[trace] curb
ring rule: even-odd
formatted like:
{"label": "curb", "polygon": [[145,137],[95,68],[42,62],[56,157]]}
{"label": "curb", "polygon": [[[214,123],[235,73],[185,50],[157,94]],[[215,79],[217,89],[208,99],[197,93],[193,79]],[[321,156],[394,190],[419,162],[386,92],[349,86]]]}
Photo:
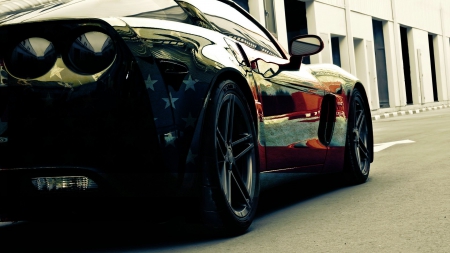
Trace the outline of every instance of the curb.
{"label": "curb", "polygon": [[424,108],[411,110],[394,112],[387,113],[376,115],[372,115],[372,119],[373,121],[387,118],[391,117],[395,117],[399,116],[417,114],[423,112],[434,110],[444,109],[445,108],[449,108],[450,106],[448,105],[443,105],[439,106],[427,107]]}

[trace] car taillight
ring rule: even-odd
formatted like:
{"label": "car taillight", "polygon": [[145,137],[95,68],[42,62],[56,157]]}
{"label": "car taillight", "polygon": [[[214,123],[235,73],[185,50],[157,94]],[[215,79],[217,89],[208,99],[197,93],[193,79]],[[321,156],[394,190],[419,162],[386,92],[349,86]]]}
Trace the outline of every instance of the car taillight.
{"label": "car taillight", "polygon": [[5,65],[9,73],[14,76],[27,79],[40,77],[48,72],[54,65],[56,61],[57,54],[53,45],[51,42],[43,38],[33,37],[24,40],[17,44],[12,51],[10,56],[5,59]]}
{"label": "car taillight", "polygon": [[73,42],[68,52],[68,56],[70,63],[69,65],[73,71],[83,74],[95,74],[107,68],[114,60],[116,56],[116,51],[113,40],[107,35],[101,32],[92,31],[80,35]]}
{"label": "car taillight", "polygon": [[58,190],[67,191],[83,191],[91,189],[97,189],[98,187],[96,183],[91,179],[87,177],[83,176],[63,176],[61,177],[40,177],[32,178],[31,180],[36,189],[40,191],[60,191]]}

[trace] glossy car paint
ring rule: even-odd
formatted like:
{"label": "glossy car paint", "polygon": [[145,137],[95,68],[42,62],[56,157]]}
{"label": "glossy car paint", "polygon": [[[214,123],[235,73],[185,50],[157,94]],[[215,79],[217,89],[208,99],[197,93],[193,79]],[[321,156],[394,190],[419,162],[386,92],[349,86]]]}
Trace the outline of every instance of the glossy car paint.
{"label": "glossy car paint", "polygon": [[[45,74],[36,78],[21,78],[10,74],[2,59],[0,67],[0,150],[1,155],[0,166],[1,178],[8,178],[8,182],[0,181],[3,195],[30,196],[30,188],[20,188],[30,177],[46,175],[71,175],[75,173],[92,176],[108,196],[182,196],[194,190],[200,162],[202,125],[206,120],[204,110],[208,104],[210,88],[217,82],[226,78],[233,78],[245,93],[257,127],[259,146],[260,172],[335,172],[343,169],[349,99],[355,85],[360,85],[355,77],[333,65],[302,65],[300,70],[275,70],[266,76],[259,68],[265,63],[274,67],[289,63],[289,58],[277,43],[264,49],[272,54],[264,53],[253,48],[255,42],[245,37],[237,37],[215,27],[216,18],[208,14],[209,9],[199,1],[153,1],[141,0],[109,2],[104,0],[80,1],[66,1],[61,4],[48,4],[2,17],[0,28],[0,58],[5,59],[13,46],[30,37],[47,38],[55,47],[59,54],[54,66]],[[102,32],[111,37],[117,52],[114,61],[106,68],[93,75],[76,72],[67,61],[66,49],[76,36],[91,30]],[[332,138],[325,144],[320,139],[321,109],[325,97],[335,105],[335,114],[330,122],[333,126]],[[271,40],[271,34],[264,34]]]}

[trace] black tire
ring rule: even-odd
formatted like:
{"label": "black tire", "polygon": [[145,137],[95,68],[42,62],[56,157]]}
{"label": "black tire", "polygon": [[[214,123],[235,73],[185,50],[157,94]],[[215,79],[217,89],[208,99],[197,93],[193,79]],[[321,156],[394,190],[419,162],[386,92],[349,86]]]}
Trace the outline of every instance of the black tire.
{"label": "black tire", "polygon": [[202,203],[203,221],[206,226],[221,234],[234,235],[244,233],[251,224],[255,216],[259,195],[259,163],[257,137],[252,116],[244,95],[236,83],[230,80],[225,80],[213,89],[208,105],[203,130],[203,168]]}
{"label": "black tire", "polygon": [[344,170],[346,178],[349,184],[360,184],[366,182],[370,171],[370,164],[372,160],[373,152],[373,143],[372,130],[370,122],[371,118],[369,109],[368,109],[365,97],[358,89],[355,89],[350,100],[348,121],[345,154],[345,170]]}

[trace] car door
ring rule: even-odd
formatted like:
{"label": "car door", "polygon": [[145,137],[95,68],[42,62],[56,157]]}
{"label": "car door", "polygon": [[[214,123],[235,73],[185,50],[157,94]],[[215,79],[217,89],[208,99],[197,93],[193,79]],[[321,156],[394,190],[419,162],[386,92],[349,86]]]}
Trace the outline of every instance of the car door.
{"label": "car door", "polygon": [[322,102],[325,94],[324,88],[321,84],[311,73],[307,65],[302,65],[299,70],[282,70],[283,62],[271,56],[260,54],[250,55],[255,80],[260,86],[264,116],[264,132],[266,149],[267,167],[271,170],[295,169],[305,171],[317,171],[321,169],[327,154],[327,148],[319,139],[318,132],[320,121],[320,114]]}

